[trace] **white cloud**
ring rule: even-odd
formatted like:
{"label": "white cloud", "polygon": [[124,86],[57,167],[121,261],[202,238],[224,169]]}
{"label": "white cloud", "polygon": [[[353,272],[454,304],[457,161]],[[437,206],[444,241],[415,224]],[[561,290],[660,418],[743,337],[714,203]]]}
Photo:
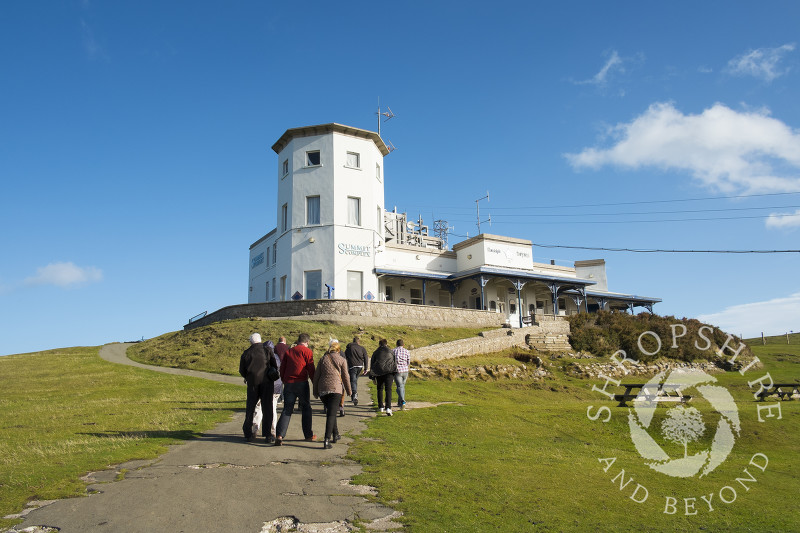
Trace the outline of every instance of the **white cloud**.
{"label": "white cloud", "polygon": [[766,222],[766,226],[773,228],[787,228],[800,227],[800,208],[793,213],[771,213]]}
{"label": "white cloud", "polygon": [[38,268],[35,276],[29,277],[24,280],[25,285],[31,286],[42,285],[53,285],[65,288],[101,281],[103,276],[102,270],[92,267],[79,267],[71,262],[61,262],[57,263],[52,263],[44,267]]}
{"label": "white cloud", "polygon": [[103,48],[96,39],[92,30],[85,20],[81,20],[82,39],[84,48],[89,58],[94,60],[95,59],[108,60],[108,57]]}
{"label": "white cloud", "polygon": [[800,291],[787,297],[774,299],[766,301],[737,305],[726,308],[720,312],[697,316],[698,320],[714,325],[729,333],[750,338],[760,336],[762,332],[767,336],[780,334],[791,331],[800,331]]}
{"label": "white cloud", "polygon": [[623,59],[621,58],[616,50],[612,50],[608,59],[599,72],[589,79],[577,82],[577,84],[591,84],[600,86],[606,84],[608,79],[609,75],[615,72],[624,72]]}
{"label": "white cloud", "polygon": [[795,49],[795,43],[790,43],[774,48],[760,48],[755,50],[751,50],[741,55],[730,60],[727,67],[729,72],[735,75],[747,75],[762,79],[767,82],[771,82],[776,78],[786,73],[790,69],[779,70],[778,64],[785,54]]}
{"label": "white cloud", "polygon": [[737,111],[718,103],[696,115],[684,114],[669,103],[654,103],[642,114],[628,123],[621,123],[609,129],[608,133],[616,143],[608,148],[585,148],[582,152],[564,155],[575,169],[587,168],[596,169],[606,165],[613,165],[630,169],[649,167],[687,172],[707,188],[728,193],[737,192],[783,192],[800,190],[800,134],[781,121],[769,116],[767,111]]}

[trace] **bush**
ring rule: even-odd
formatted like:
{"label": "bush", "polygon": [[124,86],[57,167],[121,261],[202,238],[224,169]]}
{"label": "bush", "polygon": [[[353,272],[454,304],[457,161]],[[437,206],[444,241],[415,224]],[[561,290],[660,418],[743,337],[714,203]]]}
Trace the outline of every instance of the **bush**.
{"label": "bush", "polygon": [[[730,336],[719,329],[694,319],[678,319],[672,316],[662,316],[645,313],[633,316],[625,313],[601,311],[592,314],[583,313],[570,316],[569,320],[571,328],[570,343],[574,349],[591,353],[597,356],[608,356],[622,349],[628,357],[646,363],[651,362],[661,357],[688,362],[699,360],[709,360],[718,358],[717,352]],[[734,335],[728,345],[737,348],[743,341]],[[751,358],[752,354],[748,346],[740,354],[740,358]],[[675,331],[677,347],[673,347],[673,325]],[[731,356],[731,350],[726,350],[726,360]],[[661,343],[661,348],[656,352],[658,344],[657,336]],[[644,350],[639,349],[640,338]],[[684,327],[686,334],[680,335]]]}

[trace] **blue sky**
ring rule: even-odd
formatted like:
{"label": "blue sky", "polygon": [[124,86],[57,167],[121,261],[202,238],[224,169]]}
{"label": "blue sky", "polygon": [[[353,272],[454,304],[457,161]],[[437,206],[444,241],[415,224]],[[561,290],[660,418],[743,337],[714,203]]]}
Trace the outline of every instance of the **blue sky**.
{"label": "blue sky", "polygon": [[[275,226],[276,155],[269,148],[287,128],[334,122],[375,130],[379,97],[397,116],[381,126],[383,137],[397,148],[385,161],[386,204],[413,215],[448,220],[457,235],[476,235],[475,199],[491,194],[481,205],[481,218],[493,217],[485,232],[529,239],[537,244],[642,249],[782,250],[800,248],[800,7],[797,2],[624,2],[395,2],[117,2],[5,2],[0,17],[0,172],[2,187],[0,198],[0,354],[148,338],[179,329],[195,314],[247,301],[248,246]],[[663,298],[657,313],[704,318],[744,336],[800,331],[800,254],[663,254],[534,247],[534,261],[568,264],[577,259],[606,258],[610,290]]]}

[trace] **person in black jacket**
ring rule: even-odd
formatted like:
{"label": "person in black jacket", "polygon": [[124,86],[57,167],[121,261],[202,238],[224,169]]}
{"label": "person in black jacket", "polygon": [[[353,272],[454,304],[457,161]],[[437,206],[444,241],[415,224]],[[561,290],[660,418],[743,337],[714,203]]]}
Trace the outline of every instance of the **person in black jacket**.
{"label": "person in black jacket", "polygon": [[366,374],[368,369],[368,359],[366,349],[360,345],[360,338],[354,337],[353,342],[348,344],[345,351],[345,358],[347,363],[352,393],[351,398],[354,405],[358,405],[358,399],[357,386],[359,376]]}
{"label": "person in black jacket", "polygon": [[240,359],[239,373],[244,379],[247,386],[246,412],[243,427],[244,437],[251,442],[257,437],[253,433],[252,427],[254,414],[258,402],[260,399],[264,416],[261,424],[262,434],[268,443],[273,440],[270,432],[272,423],[272,411],[269,407],[272,403],[274,383],[267,375],[267,366],[277,367],[271,348],[262,344],[260,334],[254,332],[250,337],[251,346],[244,351]]}
{"label": "person in black jacket", "polygon": [[388,341],[382,338],[379,342],[379,346],[372,355],[370,365],[370,372],[376,381],[378,402],[379,411],[384,413],[389,416],[392,416],[391,403],[392,402],[391,391],[392,385],[397,368],[394,355],[388,347]]}

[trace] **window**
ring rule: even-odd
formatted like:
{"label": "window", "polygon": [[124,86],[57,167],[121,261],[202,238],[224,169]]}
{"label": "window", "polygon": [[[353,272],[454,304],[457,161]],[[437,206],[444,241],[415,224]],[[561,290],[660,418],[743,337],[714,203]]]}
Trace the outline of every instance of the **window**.
{"label": "window", "polygon": [[353,152],[347,152],[346,162],[345,166],[352,168],[360,168],[360,154]]}
{"label": "window", "polygon": [[305,294],[305,299],[321,299],[322,294],[321,287],[322,284],[321,279],[321,270],[304,271],[304,278],[305,286],[304,290]]}
{"label": "window", "polygon": [[412,289],[414,288],[410,289],[410,303],[413,304],[421,304],[423,303],[422,298],[422,293],[421,289]]}
{"label": "window", "polygon": [[283,204],[281,210],[281,231],[283,232],[287,231],[288,227],[288,204]]}
{"label": "window", "polygon": [[383,231],[383,221],[382,210],[380,206],[377,207],[376,229],[379,235],[382,235]]}
{"label": "window", "polygon": [[363,290],[363,273],[359,271],[347,271],[347,298],[351,300],[358,300],[362,299]]}
{"label": "window", "polygon": [[310,196],[306,198],[306,224],[309,225],[320,224],[320,196]]}
{"label": "window", "polygon": [[496,301],[492,300],[491,299],[489,306],[489,310],[492,311],[496,311],[497,309]]}
{"label": "window", "polygon": [[444,291],[440,290],[439,293],[439,306],[446,306],[444,307],[450,306],[450,302],[451,300],[449,291]]}
{"label": "window", "polygon": [[270,288],[270,283],[268,280],[266,283],[266,287],[265,300],[269,300]]}
{"label": "window", "polygon": [[274,276],[272,279],[272,287],[271,300],[275,300],[276,294],[276,279]]}
{"label": "window", "polygon": [[316,166],[320,166],[321,162],[320,151],[312,151],[306,152],[306,166],[311,167]]}
{"label": "window", "polygon": [[282,176],[284,176],[288,175],[289,171],[289,168],[288,159],[287,159],[282,162]]}
{"label": "window", "polygon": [[385,300],[388,301],[392,301],[394,300],[393,295],[393,290],[391,286],[386,286],[385,289]]}
{"label": "window", "polygon": [[273,252],[272,256],[273,262],[272,261],[273,266],[276,262],[277,260],[277,243],[274,243],[272,247]]}
{"label": "window", "polygon": [[380,183],[381,179],[381,168],[379,164],[376,164],[376,178]]}
{"label": "window", "polygon": [[352,197],[348,197],[348,224],[360,226],[361,225],[360,208],[360,198]]}
{"label": "window", "polygon": [[270,253],[271,251],[269,247],[267,247],[266,252],[266,264],[267,266],[271,265],[270,258]]}
{"label": "window", "polygon": [[286,285],[287,277],[283,275],[280,279],[280,299],[283,301],[287,300],[286,299]]}

